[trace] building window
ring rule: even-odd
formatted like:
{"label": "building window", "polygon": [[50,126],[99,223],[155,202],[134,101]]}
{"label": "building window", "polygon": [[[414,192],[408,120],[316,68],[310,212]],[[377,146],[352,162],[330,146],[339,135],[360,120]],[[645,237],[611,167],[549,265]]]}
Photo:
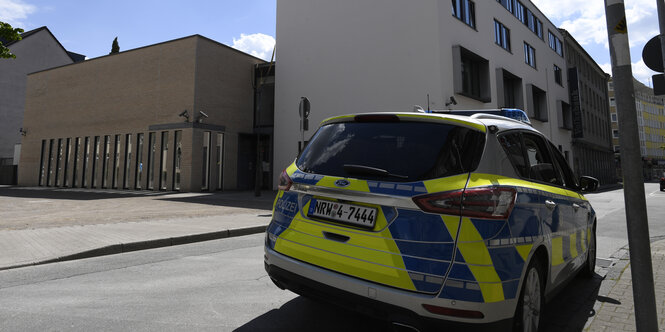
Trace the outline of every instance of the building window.
{"label": "building window", "polygon": [[529,116],[539,121],[548,122],[547,97],[545,91],[535,86],[536,85],[529,84],[527,87],[527,92]]}
{"label": "building window", "polygon": [[513,13],[518,20],[524,24],[528,24],[527,23],[525,12],[525,8],[523,4],[519,1],[515,1],[514,12],[515,13]]}
{"label": "building window", "polygon": [[611,131],[613,132],[613,138],[619,138],[619,131],[615,129],[616,130]]}
{"label": "building window", "polygon": [[612,122],[617,122],[617,114],[611,114],[611,118]]}
{"label": "building window", "polygon": [[56,187],[60,186],[60,174],[62,174],[62,168],[63,152],[63,148],[62,139],[58,139],[57,144],[56,156],[56,160],[55,175],[54,184]]}
{"label": "building window", "polygon": [[100,136],[95,136],[94,138],[93,153],[92,174],[91,180],[92,184],[91,183],[91,188],[96,188],[97,186],[97,174],[98,176],[97,170],[100,160]]}
{"label": "building window", "polygon": [[475,29],[475,5],[473,1],[467,0],[452,0],[452,15],[459,19],[471,27]]}
{"label": "building window", "polygon": [[129,189],[130,185],[131,173],[131,169],[132,147],[132,134],[126,134],[125,139],[125,168],[123,176],[123,189]]}
{"label": "building window", "polygon": [[137,135],[137,149],[136,166],[135,189],[142,189],[142,181],[143,167],[142,158],[143,154],[144,136],[143,132]]}
{"label": "building window", "polygon": [[514,9],[513,4],[515,0],[497,0],[498,4],[499,3],[510,12],[513,13],[514,11]]}
{"label": "building window", "polygon": [[207,131],[203,133],[202,151],[201,178],[201,190],[209,190],[210,167],[209,169],[210,160],[211,132]]}
{"label": "building window", "polygon": [[612,107],[616,107],[616,102],[615,98],[610,98],[610,106]]}
{"label": "building window", "polygon": [[168,158],[168,133],[169,132],[165,131],[161,133],[161,150],[160,171],[159,190],[167,190],[168,172],[167,166]]}
{"label": "building window", "polygon": [[554,65],[554,78],[556,83],[562,86],[562,72],[561,68],[556,65]]}
{"label": "building window", "polygon": [[182,131],[175,131],[174,136],[174,162],[173,185],[173,191],[180,191],[181,173],[182,148]]}
{"label": "building window", "polygon": [[104,141],[103,146],[104,148],[103,153],[102,176],[102,188],[108,188],[109,169],[110,155],[110,138],[108,135],[104,136]]}
{"label": "building window", "polygon": [[610,91],[614,91],[614,87],[613,82],[608,82],[608,90]]}
{"label": "building window", "polygon": [[156,151],[156,133],[150,131],[149,135],[148,148],[147,175],[147,190],[154,190],[154,177],[155,173],[154,170],[156,162],[155,163]]}
{"label": "building window", "polygon": [[52,186],[53,181],[53,177],[54,155],[54,139],[50,139],[49,143],[48,160],[48,168],[46,180],[46,186]]}
{"label": "building window", "polygon": [[45,164],[46,156],[46,140],[42,140],[41,149],[40,165],[39,178],[39,183],[38,181],[39,186],[44,186],[45,172],[45,168],[46,168]]}
{"label": "building window", "polygon": [[510,40],[510,30],[505,27],[501,22],[494,20],[495,30],[495,43],[500,46],[506,50],[510,52],[511,51]]}
{"label": "building window", "polygon": [[121,142],[120,135],[115,135],[114,142],[115,142],[114,153],[113,167],[112,186],[113,190],[118,188],[118,184],[119,178],[118,180],[120,165],[120,158]]}
{"label": "building window", "polygon": [[79,182],[78,183],[78,179],[80,160],[80,151],[81,139],[80,137],[76,137],[74,141],[74,162],[73,166],[72,183],[72,187],[77,187]]}
{"label": "building window", "polygon": [[217,190],[223,190],[223,171],[224,157],[223,159],[224,153],[224,133],[217,133],[216,146],[217,158],[216,162],[217,166]]}
{"label": "building window", "polygon": [[524,44],[525,63],[534,68],[536,68],[536,59],[535,50],[532,46],[525,42],[524,43]]}
{"label": "building window", "polygon": [[498,103],[499,107],[514,108],[524,109],[523,104],[523,94],[522,79],[506,70],[500,67],[497,71],[497,97],[499,98]]}
{"label": "building window", "polygon": [[64,167],[63,180],[63,186],[67,187],[70,185],[69,176],[68,178],[69,173],[68,171],[71,159],[70,160],[71,150],[71,138],[67,138],[66,140],[65,147]]}
{"label": "building window", "polygon": [[560,39],[550,31],[548,31],[548,35],[549,47],[557,53],[558,55],[563,56],[563,45]]}
{"label": "building window", "polygon": [[466,49],[460,46],[453,46],[453,59],[455,71],[454,74],[454,85],[456,93],[487,103],[491,101],[489,81],[489,61]]}
{"label": "building window", "polygon": [[83,157],[82,178],[82,188],[86,188],[88,184],[87,175],[89,163],[90,155],[90,137],[85,137],[84,142]]}

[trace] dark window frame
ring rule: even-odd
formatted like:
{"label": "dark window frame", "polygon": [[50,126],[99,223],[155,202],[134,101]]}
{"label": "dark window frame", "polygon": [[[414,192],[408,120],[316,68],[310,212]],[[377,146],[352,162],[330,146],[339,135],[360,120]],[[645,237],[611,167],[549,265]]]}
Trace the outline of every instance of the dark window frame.
{"label": "dark window frame", "polygon": [[562,69],[555,64],[553,65],[554,77],[555,83],[563,87],[563,74]]}
{"label": "dark window frame", "polygon": [[476,28],[475,7],[475,3],[470,0],[451,0],[452,6],[452,15],[467,25],[475,30]]}
{"label": "dark window frame", "polygon": [[495,43],[502,48],[507,51],[512,53],[511,49],[510,30],[502,23],[496,19],[494,19],[494,25]]}
{"label": "dark window frame", "polygon": [[537,70],[536,52],[535,48],[525,41],[524,44],[524,55],[525,63],[531,67]]}

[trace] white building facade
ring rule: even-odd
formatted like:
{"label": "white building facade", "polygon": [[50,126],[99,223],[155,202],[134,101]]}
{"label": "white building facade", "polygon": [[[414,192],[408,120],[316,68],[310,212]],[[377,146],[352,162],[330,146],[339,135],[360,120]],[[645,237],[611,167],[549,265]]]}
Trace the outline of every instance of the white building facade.
{"label": "white building facade", "polygon": [[[427,109],[479,109],[509,107],[525,109],[531,118],[534,127],[549,137],[569,157],[571,153],[571,121],[562,37],[557,28],[528,0],[475,1],[461,0],[446,1],[428,0],[409,1],[395,0],[336,1],[314,0],[277,0],[277,15],[278,66],[276,76],[274,171],[276,175],[297,156],[300,138],[298,106],[301,97],[306,97],[311,101],[310,128],[305,133],[305,141],[313,135],[319,123],[326,118],[347,113],[388,111],[412,111],[415,104]],[[456,105],[446,105],[452,96],[457,101]]]}

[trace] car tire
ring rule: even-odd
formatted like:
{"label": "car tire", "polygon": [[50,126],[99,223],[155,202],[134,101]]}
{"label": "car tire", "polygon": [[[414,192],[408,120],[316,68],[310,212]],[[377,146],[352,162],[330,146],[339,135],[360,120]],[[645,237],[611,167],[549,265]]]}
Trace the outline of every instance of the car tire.
{"label": "car tire", "polygon": [[588,244],[587,257],[586,263],[582,269],[581,273],[580,273],[582,277],[587,278],[591,278],[595,276],[596,254],[597,253],[596,248],[596,227],[595,222],[594,224],[590,240]]}
{"label": "car tire", "polygon": [[544,286],[545,288],[543,267],[538,259],[534,258],[530,263],[527,269],[521,289],[518,303],[513,321],[513,331],[526,332],[533,332],[538,331],[544,307]]}

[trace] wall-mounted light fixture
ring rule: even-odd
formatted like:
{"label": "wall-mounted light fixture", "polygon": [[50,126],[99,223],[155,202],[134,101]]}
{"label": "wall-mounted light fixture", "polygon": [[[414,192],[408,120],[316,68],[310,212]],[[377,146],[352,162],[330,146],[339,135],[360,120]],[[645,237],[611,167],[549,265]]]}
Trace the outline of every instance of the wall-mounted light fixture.
{"label": "wall-mounted light fixture", "polygon": [[22,136],[26,136],[27,135],[27,131],[22,128],[20,128],[19,131]]}
{"label": "wall-mounted light fixture", "polygon": [[185,110],[179,114],[180,117],[184,117],[185,118],[185,122],[189,122],[189,115],[187,110]]}
{"label": "wall-mounted light fixture", "polygon": [[196,122],[201,123],[203,120],[203,118],[208,118],[208,115],[205,113],[201,111],[198,111],[199,114],[196,119]]}

